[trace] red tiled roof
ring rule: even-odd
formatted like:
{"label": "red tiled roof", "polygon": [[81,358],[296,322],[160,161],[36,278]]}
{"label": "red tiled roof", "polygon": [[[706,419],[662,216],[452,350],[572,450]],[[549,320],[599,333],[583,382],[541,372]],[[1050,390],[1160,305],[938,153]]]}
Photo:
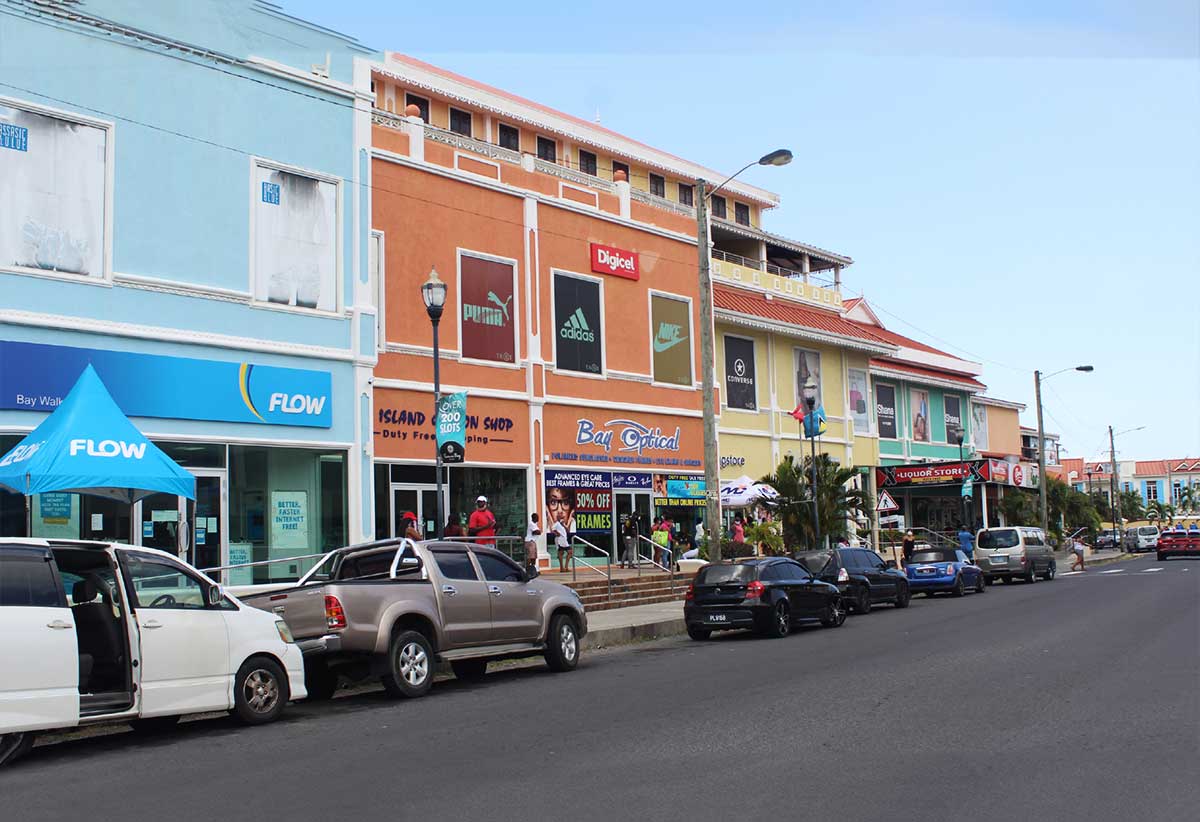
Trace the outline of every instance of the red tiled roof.
{"label": "red tiled roof", "polygon": [[842,307],[843,311],[847,312],[859,304],[864,299],[861,297],[855,297],[844,300]]}
{"label": "red tiled roof", "polygon": [[1135,476],[1164,476],[1175,473],[1180,473],[1182,466],[1187,465],[1182,470],[1186,472],[1200,471],[1200,459],[1194,458],[1174,458],[1170,459],[1143,461],[1137,461],[1135,465]]}
{"label": "red tiled roof", "polygon": [[887,342],[898,346],[911,348],[955,359],[962,359],[955,355],[945,352],[882,327],[855,322],[856,325],[860,325],[866,329],[872,334]]}
{"label": "red tiled roof", "polygon": [[808,328],[822,332],[855,339],[878,346],[885,345],[880,339],[865,329],[861,324],[850,322],[833,312],[805,306],[783,298],[766,299],[765,295],[716,285],[713,290],[715,308]]}
{"label": "red tiled roof", "polygon": [[986,389],[986,385],[971,377],[954,372],[921,366],[913,365],[888,358],[874,358],[870,361],[872,366],[926,377],[954,382],[982,390]]}

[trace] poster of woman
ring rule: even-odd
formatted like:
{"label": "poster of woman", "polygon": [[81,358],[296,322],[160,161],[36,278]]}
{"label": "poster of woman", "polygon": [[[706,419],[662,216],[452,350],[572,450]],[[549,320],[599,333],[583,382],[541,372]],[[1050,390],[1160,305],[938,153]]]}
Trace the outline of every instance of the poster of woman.
{"label": "poster of woman", "polygon": [[910,407],[913,442],[930,442],[929,419],[929,395],[928,391],[913,389],[910,395]]}

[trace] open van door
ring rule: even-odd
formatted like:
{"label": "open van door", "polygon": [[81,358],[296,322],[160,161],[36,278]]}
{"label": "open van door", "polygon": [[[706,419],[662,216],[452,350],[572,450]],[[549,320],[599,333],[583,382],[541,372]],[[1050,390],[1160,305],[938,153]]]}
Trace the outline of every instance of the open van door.
{"label": "open van door", "polygon": [[75,625],[49,546],[35,542],[0,541],[0,660],[5,660],[0,672],[0,734],[78,725],[79,719],[79,659]]}

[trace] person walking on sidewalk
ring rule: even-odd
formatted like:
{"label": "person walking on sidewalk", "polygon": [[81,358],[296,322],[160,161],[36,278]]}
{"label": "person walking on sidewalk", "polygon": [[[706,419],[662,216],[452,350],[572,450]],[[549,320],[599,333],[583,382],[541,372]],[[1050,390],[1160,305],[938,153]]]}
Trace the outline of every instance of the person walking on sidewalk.
{"label": "person walking on sidewalk", "polygon": [[910,528],[904,536],[902,543],[902,562],[906,568],[911,562],[915,547],[915,540],[913,532]]}
{"label": "person walking on sidewalk", "polygon": [[1073,538],[1072,543],[1072,548],[1075,558],[1070,570],[1074,571],[1078,567],[1079,571],[1086,571],[1084,557],[1085,545],[1077,538]]}
{"label": "person walking on sidewalk", "polygon": [[550,532],[554,536],[560,572],[566,573],[567,569],[567,561],[570,551],[570,537],[568,532],[566,526],[561,519],[556,519],[551,527]]}
{"label": "person walking on sidewalk", "polygon": [[966,556],[969,561],[973,562],[974,537],[964,524],[960,524],[959,530],[957,535],[960,543],[960,549]]}
{"label": "person walking on sidewalk", "polygon": [[475,543],[495,547],[495,539],[487,539],[495,536],[496,517],[488,508],[488,497],[480,495],[476,501],[476,510],[472,512],[468,520],[468,535],[476,538]]}
{"label": "person walking on sidewalk", "polygon": [[526,565],[527,570],[536,567],[538,554],[537,547],[538,537],[542,534],[538,512],[531,513],[524,541]]}

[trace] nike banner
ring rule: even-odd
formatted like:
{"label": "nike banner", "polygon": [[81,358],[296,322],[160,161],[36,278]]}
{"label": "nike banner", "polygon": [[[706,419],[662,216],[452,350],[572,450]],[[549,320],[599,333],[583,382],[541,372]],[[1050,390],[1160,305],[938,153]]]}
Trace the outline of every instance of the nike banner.
{"label": "nike banner", "polygon": [[724,340],[724,356],[727,405],[732,409],[756,411],[756,399],[754,348],[753,340],[725,335]]}
{"label": "nike banner", "polygon": [[651,295],[651,335],[653,374],[653,382],[689,386],[693,385],[690,303],[681,299],[659,295]]}
{"label": "nike banner", "polygon": [[516,303],[514,291],[514,268],[511,264],[482,259],[462,254],[460,258],[461,358],[511,363],[516,362]]}
{"label": "nike banner", "polygon": [[554,278],[555,364],[558,371],[572,371],[599,375],[603,372],[602,345],[600,322],[600,282],[555,272]]}

